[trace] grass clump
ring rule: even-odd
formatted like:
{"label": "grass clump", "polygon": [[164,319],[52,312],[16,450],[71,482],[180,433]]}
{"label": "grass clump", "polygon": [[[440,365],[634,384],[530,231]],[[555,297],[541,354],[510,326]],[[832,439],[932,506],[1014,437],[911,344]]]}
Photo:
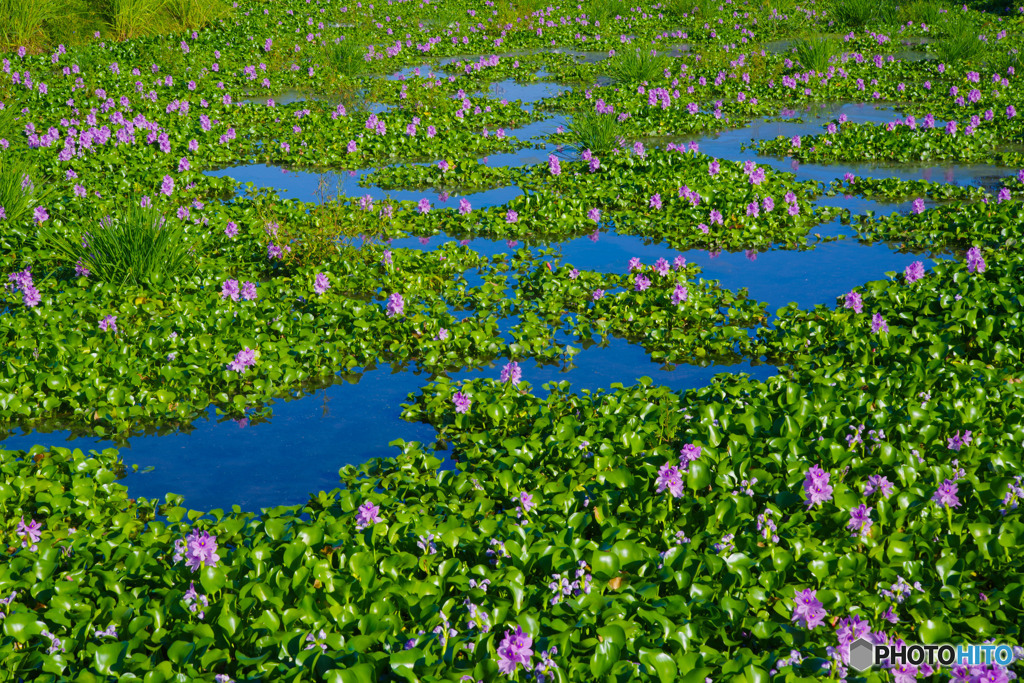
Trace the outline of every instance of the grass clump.
{"label": "grass clump", "polygon": [[37,189],[32,179],[34,169],[33,165],[10,154],[0,154],[0,204],[10,224],[15,225],[31,219],[35,210],[45,199],[46,193]]}
{"label": "grass clump", "polygon": [[90,223],[69,225],[64,230],[54,226],[40,231],[40,239],[52,251],[54,259],[83,267],[100,280],[113,285],[155,286],[171,278],[191,275],[196,269],[198,240],[187,234],[185,224],[177,218],[169,218],[148,200],[139,201],[135,198],[130,200],[113,215],[107,215]]}
{"label": "grass clump", "polygon": [[895,16],[896,10],[894,3],[889,0],[834,0],[829,9],[829,16],[839,24],[853,28],[859,28],[871,23],[891,23]]}
{"label": "grass clump", "polygon": [[619,128],[614,114],[599,114],[595,112],[586,112],[574,115],[572,123],[568,127],[568,133],[573,145],[580,151],[588,149],[594,152],[603,152],[614,148],[618,143],[618,137]]}
{"label": "grass clump", "polygon": [[670,65],[670,59],[664,55],[658,55],[655,51],[635,50],[636,51],[622,53],[608,63],[609,76],[620,82],[633,82],[652,81],[663,78],[665,69]]}
{"label": "grass clump", "polygon": [[948,11],[948,7],[944,3],[936,2],[932,0],[915,0],[904,5],[899,8],[899,14],[903,22],[911,21],[917,24],[924,24],[931,26],[939,24]]}
{"label": "grass clump", "polygon": [[221,0],[166,0],[166,12],[175,23],[182,28],[190,31],[199,29],[214,21],[227,16],[231,12],[230,7]]}
{"label": "grass clump", "polygon": [[122,40],[156,33],[161,29],[159,19],[166,0],[106,0],[100,4],[100,14],[111,36],[116,40]]}
{"label": "grass clump", "polygon": [[667,0],[663,5],[663,11],[670,16],[677,18],[690,17],[700,17],[704,19],[708,19],[714,15],[720,8],[720,4],[719,0]]}
{"label": "grass clump", "polygon": [[331,70],[334,76],[343,77],[355,77],[364,71],[367,63],[365,59],[366,48],[354,39],[346,38],[329,44],[324,48],[323,57],[325,66]]}
{"label": "grass clump", "polygon": [[612,20],[618,15],[622,14],[622,4],[615,0],[592,0],[589,4],[584,6],[585,12],[590,21],[599,23],[603,26]]}
{"label": "grass clump", "polygon": [[836,44],[832,39],[825,37],[798,40],[795,45],[797,59],[803,67],[821,73],[827,71],[830,61],[836,50]]}
{"label": "grass clump", "polygon": [[0,49],[12,49],[20,46],[33,47],[45,40],[45,25],[59,14],[61,4],[53,0],[0,0]]}
{"label": "grass clump", "polygon": [[935,53],[942,62],[969,61],[978,57],[988,47],[978,38],[978,30],[970,20],[959,14],[948,15],[944,27],[945,36],[935,44]]}

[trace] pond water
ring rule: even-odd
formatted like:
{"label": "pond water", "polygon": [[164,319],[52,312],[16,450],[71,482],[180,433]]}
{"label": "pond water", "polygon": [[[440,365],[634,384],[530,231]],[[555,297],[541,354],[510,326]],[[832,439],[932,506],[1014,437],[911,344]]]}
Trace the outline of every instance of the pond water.
{"label": "pond water", "polygon": [[[414,369],[381,366],[296,400],[276,401],[269,410],[270,418],[238,422],[211,414],[172,434],[131,436],[121,457],[143,470],[126,478],[131,495],[162,498],[167,491],[184,494],[186,506],[198,509],[227,508],[236,504],[247,510],[306,501],[310,493],[335,487],[339,468],[396,452],[387,442],[398,439],[432,442],[435,434],[429,426],[402,422],[400,405],[430,379]],[[704,279],[715,279],[731,290],[746,288],[752,298],[768,303],[770,313],[793,301],[805,308],[818,304],[835,305],[836,297],[889,271],[899,272],[922,256],[902,253],[885,244],[861,245],[838,220],[811,229],[823,237],[845,237],[815,244],[814,249],[735,253],[682,252],[688,261],[702,266]],[[693,137],[702,152],[724,159],[754,162],[796,174],[797,179],[829,183],[849,172],[859,176],[927,180],[992,187],[1013,170],[984,166],[932,165],[800,164],[788,158],[764,157],[742,147],[753,140],[821,132],[823,124],[845,113],[852,121],[882,123],[900,116],[896,109],[868,104],[824,104],[799,111],[802,122],[785,122],[766,117],[716,134]],[[678,390],[706,385],[717,372],[746,372],[761,380],[777,372],[773,366],[751,364],[666,367],[652,362],[641,346],[615,339],[606,345],[584,348],[563,367],[522,361],[523,377],[539,395],[544,382],[568,380],[575,390],[606,388],[617,381],[627,385],[644,375]],[[247,165],[208,172],[265,187],[305,201],[316,201],[322,180],[339,196],[417,200],[426,196],[436,208],[457,208],[461,195],[443,197],[441,190],[385,190],[359,183],[372,169],[326,174],[292,171],[268,165]],[[666,245],[606,230],[555,244],[563,260],[581,269],[624,273],[632,256],[650,264],[659,258],[673,259],[678,253]],[[547,137],[571,120],[565,116],[552,116],[507,133],[520,139],[540,143],[538,147],[490,156],[485,163],[494,166],[519,166],[545,163],[549,153],[566,153],[547,142]],[[547,80],[526,84],[507,80],[490,84],[485,94],[496,99],[520,100],[527,109],[570,88]],[[100,439],[57,432],[12,435],[2,442],[4,448],[27,448],[34,444],[100,449],[114,445]],[[847,208],[853,213],[907,211],[910,203],[883,204],[857,196],[821,197],[819,204]],[[500,205],[523,193],[512,185],[466,195],[476,209]],[[434,249],[453,238],[442,235],[429,238],[406,238],[393,241],[395,248]],[[390,75],[394,78],[440,77],[452,58],[435,67],[412,67]],[[511,251],[504,241],[473,239],[468,246],[486,255]],[[454,372],[452,378],[497,377],[504,359],[489,367]],[[300,93],[283,93],[272,98],[282,104],[304,100]],[[594,62],[608,54],[566,51]],[[273,476],[251,477],[254,465]],[[386,107],[370,104],[372,111],[383,111]],[[268,98],[255,98],[249,101],[265,104]]]}
{"label": "pond water", "polygon": [[[168,491],[184,495],[187,508],[205,510],[238,506],[250,512],[278,505],[302,504],[315,492],[338,487],[338,470],[345,465],[358,465],[371,458],[395,455],[396,449],[388,444],[394,440],[419,441],[429,448],[436,436],[431,426],[400,420],[401,405],[428,380],[430,376],[383,366],[352,378],[296,400],[274,402],[268,422],[209,417],[194,421],[187,429],[172,434],[130,437],[120,456],[128,463],[140,466],[123,480],[131,495],[162,499]],[[641,347],[614,339],[606,346],[592,346],[576,355],[569,366],[538,365],[535,361],[522,361],[523,379],[539,397],[547,394],[540,386],[546,382],[568,380],[575,390],[608,388],[614,381],[629,385],[641,376],[652,376],[658,383],[679,390],[706,385],[717,372],[746,372],[761,380],[776,373],[774,366],[737,365],[700,367],[684,365],[667,368],[652,362]],[[116,446],[113,442],[91,437],[75,437],[69,432],[37,433],[12,435],[2,442],[3,449],[28,449],[34,444],[98,450]],[[498,376],[504,360],[493,366],[451,374],[457,380]],[[257,466],[268,476],[252,477],[253,466]],[[447,459],[443,467],[453,466]]]}

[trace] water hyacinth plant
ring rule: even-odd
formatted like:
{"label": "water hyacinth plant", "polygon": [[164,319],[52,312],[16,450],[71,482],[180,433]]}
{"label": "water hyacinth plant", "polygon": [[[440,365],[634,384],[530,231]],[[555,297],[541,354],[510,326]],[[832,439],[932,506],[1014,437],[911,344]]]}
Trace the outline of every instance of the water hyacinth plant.
{"label": "water hyacinth plant", "polygon": [[[1024,674],[1021,662],[934,669],[914,664],[856,672],[850,657],[855,642],[1004,643],[1021,658],[1024,428],[1024,302],[1022,13],[969,4],[770,0],[456,0],[411,2],[76,0],[57,9],[40,0],[0,8],[0,251],[0,672],[17,681],[645,682],[1006,683]],[[93,453],[69,449],[65,440],[89,437]],[[52,18],[17,23],[42,7]]]}

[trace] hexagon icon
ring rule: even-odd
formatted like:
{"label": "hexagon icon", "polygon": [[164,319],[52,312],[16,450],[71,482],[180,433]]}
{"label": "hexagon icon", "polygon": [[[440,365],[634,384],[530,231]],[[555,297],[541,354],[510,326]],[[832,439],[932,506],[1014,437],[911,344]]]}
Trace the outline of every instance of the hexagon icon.
{"label": "hexagon icon", "polygon": [[859,671],[864,671],[872,667],[874,663],[874,647],[871,642],[863,638],[859,638],[850,645],[850,665],[855,669]]}

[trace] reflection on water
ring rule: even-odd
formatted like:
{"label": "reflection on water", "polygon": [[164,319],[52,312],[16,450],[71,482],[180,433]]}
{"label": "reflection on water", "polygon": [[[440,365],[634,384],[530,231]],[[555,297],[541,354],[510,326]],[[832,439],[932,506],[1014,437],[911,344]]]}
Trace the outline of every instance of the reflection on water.
{"label": "reflection on water", "polygon": [[[165,435],[133,437],[120,454],[127,464],[154,470],[130,474],[123,481],[131,496],[163,499],[167,492],[185,495],[185,506],[195,509],[227,509],[236,504],[248,512],[274,506],[305,503],[311,493],[338,487],[338,470],[346,465],[358,465],[371,458],[395,455],[395,448],[386,444],[397,439],[432,444],[436,436],[432,427],[400,420],[401,405],[429,379],[408,371],[392,372],[387,365],[356,378],[357,383],[334,385],[302,399],[278,402],[272,405],[272,419],[259,423],[242,420],[209,418],[196,420],[187,431]],[[615,381],[629,386],[640,376],[652,376],[657,383],[681,390],[706,385],[718,372],[747,372],[762,379],[775,374],[775,367],[748,365],[666,368],[651,362],[641,347],[614,339],[606,347],[592,346],[575,356],[571,367],[541,366],[532,361],[520,361],[524,380],[530,382],[536,396],[547,395],[540,385],[552,381],[569,380],[575,390],[606,388]],[[35,445],[101,450],[115,445],[97,438],[72,438],[68,432],[11,436],[0,444],[5,449],[27,449]],[[454,374],[456,380],[499,376],[503,360],[490,367]]]}
{"label": "reflection on water", "polygon": [[[428,380],[424,374],[384,367],[364,373],[355,384],[336,384],[304,398],[272,404],[272,420],[251,422],[212,418],[196,420],[187,430],[167,435],[132,437],[124,460],[154,471],[129,475],[126,481],[132,496],[161,497],[167,490],[186,495],[186,505],[196,508],[228,508],[236,503],[246,510],[305,502],[309,493],[336,486],[338,468],[395,452],[385,444],[394,439],[433,441],[434,433],[428,426],[400,421],[400,404]],[[722,253],[692,250],[681,255],[702,267],[705,279],[714,279],[733,291],[745,288],[753,299],[766,302],[772,311],[793,301],[805,308],[820,304],[835,305],[836,298],[868,280],[883,278],[887,271],[899,272],[921,256],[900,253],[885,244],[864,245],[849,237],[850,231],[837,221],[815,228],[822,236],[848,238],[818,243],[813,250]],[[884,123],[899,115],[894,108],[870,104],[817,105],[800,112],[803,122],[787,122],[765,117],[735,129],[693,138],[705,154],[737,161],[752,161],[796,174],[797,179],[828,183],[846,173],[883,178],[919,179],[991,187],[1012,170],[985,166],[862,164],[799,164],[792,160],[758,156],[743,145],[757,139],[818,133],[824,123],[844,114],[852,121]],[[763,379],[775,373],[774,367],[749,365],[664,367],[651,361],[642,347],[615,339],[605,346],[587,347],[573,357],[570,366],[541,366],[531,361],[521,362],[524,377],[541,396],[543,382],[567,379],[576,390],[604,388],[618,381],[629,386],[641,375],[678,390],[706,385],[717,372],[746,372]],[[322,180],[339,196],[418,201],[425,196],[435,208],[457,208],[461,196],[449,196],[441,189],[386,191],[377,186],[361,187],[360,182],[372,169],[325,174],[291,171],[267,165],[248,165],[208,172],[267,187],[305,201],[317,201]],[[642,238],[618,234],[606,226],[605,231],[557,243],[562,260],[582,269],[625,273],[632,256],[650,264],[662,257],[671,261],[679,252]],[[546,139],[571,119],[555,115],[508,133],[522,140],[537,141],[539,146],[490,156],[485,162],[492,166],[520,166],[546,163],[548,154],[559,150]],[[526,108],[570,89],[547,80],[524,84],[506,80],[488,85],[487,97],[521,101]],[[11,436],[2,443],[5,448],[26,448],[35,444],[101,449],[112,444],[91,438],[74,438],[67,432]],[[819,203],[854,211],[907,211],[910,203],[882,205],[869,199],[841,196],[820,198]],[[523,192],[512,185],[467,195],[474,208],[502,205]],[[454,57],[435,67],[412,67],[390,75],[394,78],[443,78]],[[393,246],[433,250],[452,238],[441,236],[395,240]],[[476,238],[467,244],[487,256],[512,250],[512,244]],[[500,362],[489,368],[458,371],[454,378],[498,377]],[[272,98],[280,105],[304,100],[300,93],[285,93]],[[564,51],[595,62],[607,54]],[[781,43],[767,47],[776,52],[792,46]],[[249,100],[265,104],[268,98]]]}

